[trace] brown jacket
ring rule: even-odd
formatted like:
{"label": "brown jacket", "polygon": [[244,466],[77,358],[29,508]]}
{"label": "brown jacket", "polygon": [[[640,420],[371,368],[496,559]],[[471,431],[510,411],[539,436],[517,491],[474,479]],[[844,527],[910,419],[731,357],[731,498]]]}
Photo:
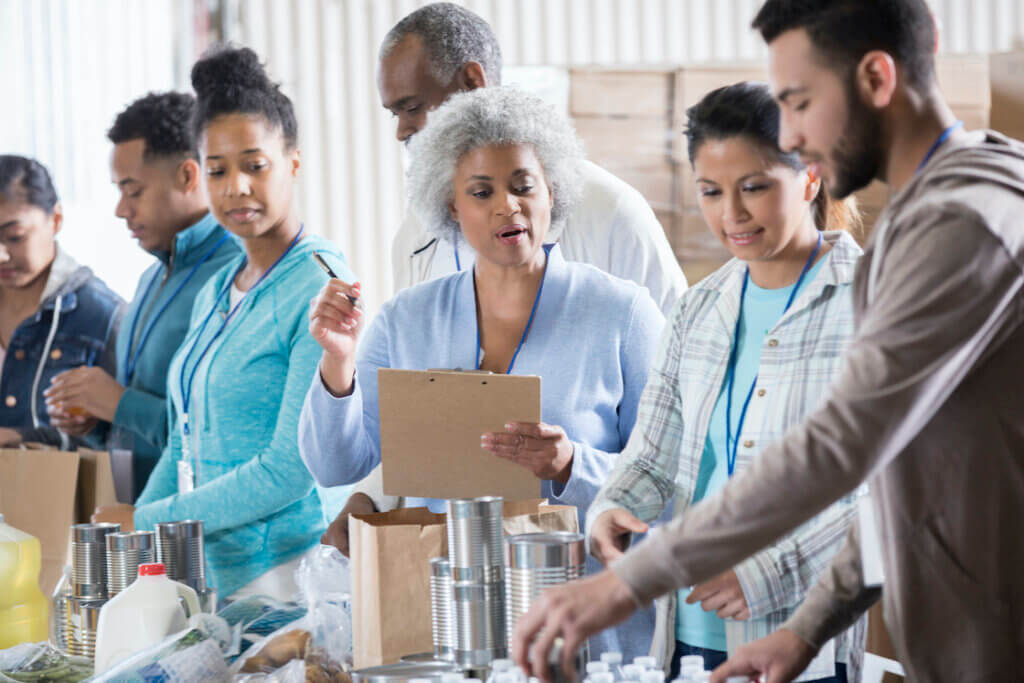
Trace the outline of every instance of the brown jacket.
{"label": "brown jacket", "polygon": [[[854,292],[858,329],[837,384],[819,409],[728,484],[718,496],[700,503],[612,566],[644,604],[662,593],[709,579],[778,538],[866,480],[870,482],[884,558],[884,609],[902,663],[914,681],[1001,681],[1021,678],[1019,658],[1024,652],[1024,145],[995,133],[973,132],[947,142],[887,207],[858,266]],[[787,625],[816,646],[837,634],[879,598],[880,590],[863,587],[856,526],[844,548]],[[869,301],[868,278],[876,258],[876,279]]]}

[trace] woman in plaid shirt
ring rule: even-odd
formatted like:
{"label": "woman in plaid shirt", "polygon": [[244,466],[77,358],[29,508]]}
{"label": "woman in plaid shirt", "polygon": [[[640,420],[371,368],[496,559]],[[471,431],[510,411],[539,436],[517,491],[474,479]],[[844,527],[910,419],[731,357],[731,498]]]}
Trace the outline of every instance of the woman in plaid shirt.
{"label": "woman in plaid shirt", "polygon": [[[748,465],[763,448],[801,421],[825,395],[853,332],[852,279],[861,250],[846,230],[858,223],[852,203],[829,202],[813,162],[779,149],[779,110],[766,85],[742,83],[715,90],[688,111],[688,154],[695,172],[700,206],[708,226],[736,258],[690,289],[675,306],[641,399],[636,427],[613,472],[588,511],[587,526],[592,551],[606,564],[622,554],[631,532],[644,533],[674,499],[675,515],[716,492],[734,471]],[[786,620],[839,548],[856,509],[853,498],[838,503],[779,542],[716,578],[660,602],[653,648],[676,678],[682,655],[703,655],[707,669],[719,665],[737,646],[767,635]],[[800,680],[859,681],[866,625],[864,620],[825,647]]]}

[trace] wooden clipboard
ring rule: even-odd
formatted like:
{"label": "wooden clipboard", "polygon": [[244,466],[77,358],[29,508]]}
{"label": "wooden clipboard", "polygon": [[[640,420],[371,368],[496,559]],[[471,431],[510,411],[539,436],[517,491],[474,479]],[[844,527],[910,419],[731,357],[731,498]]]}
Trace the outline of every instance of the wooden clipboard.
{"label": "wooden clipboard", "polygon": [[422,371],[378,369],[378,389],[383,492],[388,495],[445,499],[493,495],[512,500],[534,499],[540,496],[540,481],[526,469],[480,448],[480,436],[486,432],[503,432],[506,422],[541,422],[541,378],[537,376],[498,375],[487,373],[436,370]]}

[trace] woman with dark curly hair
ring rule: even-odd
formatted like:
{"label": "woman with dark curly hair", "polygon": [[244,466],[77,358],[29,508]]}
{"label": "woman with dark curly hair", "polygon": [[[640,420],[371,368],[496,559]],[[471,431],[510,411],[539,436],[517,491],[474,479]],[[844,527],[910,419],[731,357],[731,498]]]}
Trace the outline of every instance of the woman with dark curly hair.
{"label": "woman with dark curly hair", "polygon": [[217,221],[240,240],[245,251],[212,277],[195,299],[190,328],[169,369],[171,425],[168,444],[134,510],[122,507],[102,511],[95,519],[121,521],[148,530],[157,522],[187,519],[203,520],[208,566],[219,595],[235,599],[257,593],[287,600],[295,592],[294,569],[303,553],[318,542],[325,528],[319,494],[300,458],[295,438],[302,399],[319,358],[319,346],[306,330],[307,304],[328,278],[310,259],[315,250],[331,259],[334,270],[350,281],[352,276],[339,252],[327,241],[310,233],[299,219],[294,192],[300,166],[296,117],[290,100],[270,81],[253,50],[221,47],[201,58],[192,69],[192,83],[198,95],[194,123],[210,206]]}

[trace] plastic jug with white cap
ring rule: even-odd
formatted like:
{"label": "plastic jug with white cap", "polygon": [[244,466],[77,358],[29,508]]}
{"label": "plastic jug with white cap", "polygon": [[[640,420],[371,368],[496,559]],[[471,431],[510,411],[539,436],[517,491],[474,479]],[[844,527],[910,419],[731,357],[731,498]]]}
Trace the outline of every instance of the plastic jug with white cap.
{"label": "plastic jug with white cap", "polygon": [[[188,618],[200,613],[199,598],[193,589],[181,583],[169,580],[163,563],[140,564],[136,580],[104,605],[99,616],[95,657],[95,672],[101,673],[121,661],[159,642],[169,635],[185,629],[188,625]],[[184,600],[188,615],[180,605],[179,596]]]}

